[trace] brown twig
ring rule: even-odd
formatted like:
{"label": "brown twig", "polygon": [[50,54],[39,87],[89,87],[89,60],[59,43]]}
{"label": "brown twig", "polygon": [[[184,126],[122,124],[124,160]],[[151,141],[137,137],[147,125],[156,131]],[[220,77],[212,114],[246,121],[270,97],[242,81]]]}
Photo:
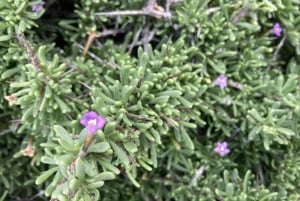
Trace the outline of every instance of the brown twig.
{"label": "brown twig", "polygon": [[110,30],[105,30],[101,32],[88,31],[87,34],[88,34],[88,38],[86,44],[84,48],[83,55],[81,56],[85,57],[91,45],[95,38],[108,36],[111,35],[115,35],[120,32],[121,31],[119,31],[115,29],[108,29]]}
{"label": "brown twig", "polygon": [[[116,69],[120,69],[120,65],[119,67],[117,64],[109,62],[106,62],[99,57],[92,53],[88,51],[87,54],[90,56],[94,59],[101,64],[105,64],[111,67]],[[79,48],[84,49],[82,45],[81,47],[81,45],[76,43],[76,44]]]}
{"label": "brown twig", "polygon": [[92,43],[95,38],[101,36],[97,33],[92,31],[88,31],[87,34],[88,34],[88,38],[86,44],[84,48],[83,55],[82,55],[84,58],[87,53]]}

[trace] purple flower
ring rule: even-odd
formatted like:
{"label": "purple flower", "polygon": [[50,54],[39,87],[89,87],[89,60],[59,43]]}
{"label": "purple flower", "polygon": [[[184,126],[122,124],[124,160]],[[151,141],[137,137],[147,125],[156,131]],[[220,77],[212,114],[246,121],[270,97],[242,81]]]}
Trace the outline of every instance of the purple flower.
{"label": "purple flower", "polygon": [[271,31],[271,32],[277,36],[278,37],[282,36],[281,35],[282,29],[279,23],[277,23],[279,22],[275,23]]}
{"label": "purple flower", "polygon": [[44,1],[40,2],[39,4],[35,5],[32,6],[32,11],[34,12],[38,12],[43,9],[43,7],[45,3]]}
{"label": "purple flower", "polygon": [[229,152],[230,154],[230,150],[227,146],[227,142],[218,142],[216,147],[215,147],[214,151],[220,155],[220,156],[224,156],[228,154]]}
{"label": "purple flower", "polygon": [[227,87],[227,80],[228,78],[223,74],[219,76],[218,76],[216,80],[214,82],[215,85],[218,85],[221,89],[225,89],[223,88]]}
{"label": "purple flower", "polygon": [[83,117],[80,121],[81,124],[85,126],[89,135],[94,135],[97,131],[98,129],[102,129],[104,126],[106,122],[106,119],[103,117],[98,115],[96,112],[91,111],[86,113],[85,113]]}

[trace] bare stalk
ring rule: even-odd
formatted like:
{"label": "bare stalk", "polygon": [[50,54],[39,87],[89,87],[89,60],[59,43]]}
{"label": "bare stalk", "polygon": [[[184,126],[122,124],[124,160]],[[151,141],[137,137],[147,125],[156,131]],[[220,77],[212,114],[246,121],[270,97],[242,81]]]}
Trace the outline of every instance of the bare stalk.
{"label": "bare stalk", "polygon": [[145,6],[140,10],[130,10],[116,11],[100,12],[93,14],[95,15],[111,17],[116,16],[138,15],[142,15],[151,16],[160,19],[169,19],[171,18],[171,14],[170,9],[171,4],[180,2],[183,0],[167,0],[165,9],[157,4],[156,0],[148,0]]}
{"label": "bare stalk", "polygon": [[21,31],[18,35],[19,42],[21,43],[21,44],[25,49],[30,60],[32,65],[36,68],[38,72],[39,72],[43,71],[41,69],[40,62],[36,55],[34,51],[31,47],[29,42],[25,37],[24,33],[22,32]]}

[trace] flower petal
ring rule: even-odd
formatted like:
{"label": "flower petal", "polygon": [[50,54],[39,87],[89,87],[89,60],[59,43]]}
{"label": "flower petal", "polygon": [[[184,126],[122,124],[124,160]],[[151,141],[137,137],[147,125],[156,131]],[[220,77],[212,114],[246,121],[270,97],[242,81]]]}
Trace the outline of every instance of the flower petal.
{"label": "flower petal", "polygon": [[95,112],[94,111],[90,111],[90,112],[85,113],[83,117],[80,121],[81,124],[85,126],[89,135],[92,135],[96,133],[98,129],[102,129],[106,123],[106,119],[104,117],[100,116]]}

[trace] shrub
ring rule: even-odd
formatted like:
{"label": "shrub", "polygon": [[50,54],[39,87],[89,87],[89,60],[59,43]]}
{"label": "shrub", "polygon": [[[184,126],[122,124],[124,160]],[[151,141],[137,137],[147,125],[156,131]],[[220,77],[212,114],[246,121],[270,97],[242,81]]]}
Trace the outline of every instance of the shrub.
{"label": "shrub", "polygon": [[0,4],[0,42],[1,46],[0,71],[0,143],[1,147],[0,158],[0,200],[166,200],[214,200],[247,201],[296,200],[300,199],[298,179],[300,167],[299,148],[299,76],[300,34],[299,29],[300,3],[295,0],[279,1],[221,1],[197,0],[183,1],[177,0],[155,1],[104,1],[97,0],[75,1],[55,1],[3,0]]}

